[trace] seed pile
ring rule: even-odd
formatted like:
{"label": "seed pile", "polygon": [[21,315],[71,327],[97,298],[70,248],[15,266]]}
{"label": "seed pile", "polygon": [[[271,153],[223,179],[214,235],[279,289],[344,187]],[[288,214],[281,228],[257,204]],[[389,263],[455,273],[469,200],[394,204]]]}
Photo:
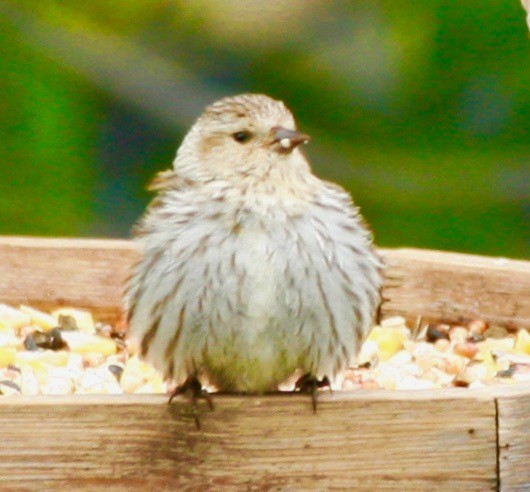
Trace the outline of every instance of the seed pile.
{"label": "seed pile", "polygon": [[[48,314],[24,305],[16,308],[0,303],[0,395],[39,395],[154,393],[166,393],[173,388],[154,369],[140,360],[133,345],[124,340],[122,335],[109,325],[95,322],[90,312],[66,307]],[[385,320],[371,331],[360,352],[358,366],[344,372],[339,382],[341,389],[425,389],[458,386],[475,388],[486,385],[530,380],[530,333],[526,330],[508,331],[500,327],[490,326],[478,319],[465,326],[450,326],[445,324],[420,326],[417,330],[410,330],[401,316]]]}
{"label": "seed pile", "polygon": [[0,393],[6,395],[20,394],[27,395],[47,394],[52,395],[87,394],[160,393],[167,392],[167,387],[155,370],[138,359],[121,335],[109,325],[94,322],[91,312],[74,309],[60,309],[49,314],[24,305],[17,309],[0,303]]}
{"label": "seed pile", "polygon": [[382,321],[381,325],[373,328],[362,348],[358,358],[358,367],[347,370],[343,375],[342,389],[397,389],[401,390],[441,388],[454,386],[476,388],[489,385],[530,380],[530,333],[524,329],[509,331],[499,326],[488,326],[483,320],[474,320],[466,326],[453,326],[445,324],[418,326],[414,333],[405,325],[405,320],[400,317],[392,317]]}

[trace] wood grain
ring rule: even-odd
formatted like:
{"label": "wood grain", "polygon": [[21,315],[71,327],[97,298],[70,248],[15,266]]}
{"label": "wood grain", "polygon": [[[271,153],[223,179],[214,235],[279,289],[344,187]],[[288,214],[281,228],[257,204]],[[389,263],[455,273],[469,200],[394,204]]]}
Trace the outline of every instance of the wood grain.
{"label": "wood grain", "polygon": [[180,400],[169,406],[163,396],[89,397],[51,397],[11,399],[0,406],[0,420],[3,444],[0,448],[0,487],[21,487],[27,490],[87,490],[104,485],[114,490],[136,489],[153,490],[295,490],[336,488],[354,490],[494,490],[497,486],[497,460],[494,401],[490,398],[430,398],[424,392],[423,397],[414,399],[359,398],[358,394],[322,395],[318,415],[313,415],[306,395],[271,395],[260,397],[216,396],[214,412],[203,411],[201,431],[197,431],[189,417],[183,416],[188,404]]}
{"label": "wood grain", "polygon": [[381,250],[386,262],[386,279],[383,294],[384,299],[382,310],[383,315],[396,314],[404,315],[411,323],[419,313],[427,321],[442,321],[452,323],[460,323],[479,318],[500,326],[530,328],[530,262],[435,251],[408,249]]}
{"label": "wood grain", "polygon": [[[402,314],[412,323],[419,313],[428,321],[461,322],[475,318],[482,318],[492,323],[508,326],[530,327],[530,262],[490,258],[471,255],[411,249],[381,250],[387,265],[382,315]],[[104,321],[114,321],[120,317],[124,284],[139,253],[137,245],[130,241],[90,239],[55,239],[20,237],[0,237],[0,301],[16,305],[25,303],[46,309],[65,305],[91,309],[98,318]]]}
{"label": "wood grain", "polygon": [[82,239],[62,239],[19,237],[0,237],[0,302],[16,305],[24,304],[43,309],[49,309],[60,306],[70,306],[91,309],[98,320],[105,321],[115,321],[120,317],[122,310],[122,298],[126,279],[129,275],[132,266],[139,256],[137,246],[130,241],[120,240]]}
{"label": "wood grain", "polygon": [[499,456],[499,466],[500,482],[504,491],[530,490],[530,393],[522,394],[506,397],[497,398],[498,414]]}

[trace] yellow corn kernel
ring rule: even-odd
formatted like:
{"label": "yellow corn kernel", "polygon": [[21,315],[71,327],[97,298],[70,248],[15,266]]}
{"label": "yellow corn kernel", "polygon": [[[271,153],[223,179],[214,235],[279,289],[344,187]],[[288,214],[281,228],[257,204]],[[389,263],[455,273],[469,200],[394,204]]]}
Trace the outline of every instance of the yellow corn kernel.
{"label": "yellow corn kernel", "polygon": [[5,304],[0,304],[0,331],[12,333],[13,331],[31,323],[31,317],[17,309]]}
{"label": "yellow corn kernel", "polygon": [[16,334],[15,328],[10,323],[3,320],[0,320],[0,333],[5,334],[12,336],[15,336]]}
{"label": "yellow corn kernel", "polygon": [[515,344],[515,351],[521,353],[530,354],[530,333],[525,329],[521,329],[517,334],[517,338]]}
{"label": "yellow corn kernel", "polygon": [[476,343],[479,350],[479,353],[484,354],[488,352],[491,354],[493,352],[512,352],[514,348],[515,342],[514,338],[510,337],[503,338],[497,338],[499,339],[489,338],[482,342]]}
{"label": "yellow corn kernel", "polygon": [[373,341],[377,343],[379,351],[378,350],[379,359],[383,361],[388,359],[403,348],[405,341],[409,339],[410,335],[410,331],[405,327],[385,327],[377,326],[373,328],[368,337],[368,341]]}
{"label": "yellow corn kernel", "polygon": [[24,305],[20,305],[20,310],[24,313],[29,315],[31,319],[31,323],[36,325],[45,331],[51,330],[57,326],[57,322],[54,317],[46,313]]}
{"label": "yellow corn kernel", "polygon": [[120,385],[125,393],[148,392],[146,393],[157,392],[165,392],[163,381],[159,373],[151,366],[140,360],[137,356],[132,356],[126,363],[120,379]]}
{"label": "yellow corn kernel", "polygon": [[15,360],[16,353],[17,351],[15,347],[0,347],[0,367],[6,367],[11,364],[14,364]]}
{"label": "yellow corn kernel", "polygon": [[475,357],[476,360],[481,361],[489,365],[495,365],[495,361],[492,355],[491,348],[490,350],[489,345],[485,344],[478,344],[478,348],[479,350]]}
{"label": "yellow corn kernel", "polygon": [[71,351],[83,355],[96,352],[106,357],[115,354],[117,351],[116,343],[111,338],[107,338],[95,335],[71,331],[62,331],[62,337],[66,342]]}
{"label": "yellow corn kernel", "polygon": [[49,366],[62,367],[67,365],[69,357],[69,353],[62,350],[60,351],[44,350],[42,351],[37,351],[33,352],[27,351],[17,352],[15,358],[15,365],[20,367],[29,366],[35,371],[45,371]]}

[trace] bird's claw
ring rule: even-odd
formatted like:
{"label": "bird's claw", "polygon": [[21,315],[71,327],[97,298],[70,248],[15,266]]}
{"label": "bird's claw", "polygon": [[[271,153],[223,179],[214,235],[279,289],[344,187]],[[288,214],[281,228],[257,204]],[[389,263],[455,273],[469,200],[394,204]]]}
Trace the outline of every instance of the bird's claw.
{"label": "bird's claw", "polygon": [[298,379],[295,384],[295,389],[301,392],[310,393],[311,395],[313,412],[316,413],[317,411],[317,391],[319,388],[328,387],[331,393],[332,390],[329,378],[325,376],[320,380],[311,374],[307,373]]}
{"label": "bird's claw", "polygon": [[214,410],[213,400],[211,396],[207,391],[203,389],[200,382],[196,376],[191,376],[186,379],[184,383],[176,387],[171,394],[168,403],[169,405],[175,396],[179,395],[188,394],[190,401],[190,413],[194,420],[197,429],[200,430],[201,426],[197,403],[199,399],[204,399],[207,403],[210,410]]}

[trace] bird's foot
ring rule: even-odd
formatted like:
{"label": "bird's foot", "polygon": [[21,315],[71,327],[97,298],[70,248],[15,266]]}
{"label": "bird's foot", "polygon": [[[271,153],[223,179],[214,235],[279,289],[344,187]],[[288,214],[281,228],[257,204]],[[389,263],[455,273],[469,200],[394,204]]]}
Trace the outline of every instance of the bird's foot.
{"label": "bird's foot", "polygon": [[298,390],[301,392],[310,393],[311,395],[313,412],[316,413],[317,411],[317,393],[319,388],[328,387],[331,393],[332,390],[329,378],[325,376],[320,380],[311,374],[307,373],[298,379],[295,384],[295,391]]}
{"label": "bird's foot", "polygon": [[196,426],[198,430],[201,428],[198,410],[198,400],[203,399],[206,401],[210,410],[214,409],[212,397],[207,391],[203,389],[201,384],[197,377],[194,375],[188,377],[183,384],[177,386],[171,394],[168,403],[169,405],[175,396],[186,394],[190,400],[190,413],[194,420]]}

